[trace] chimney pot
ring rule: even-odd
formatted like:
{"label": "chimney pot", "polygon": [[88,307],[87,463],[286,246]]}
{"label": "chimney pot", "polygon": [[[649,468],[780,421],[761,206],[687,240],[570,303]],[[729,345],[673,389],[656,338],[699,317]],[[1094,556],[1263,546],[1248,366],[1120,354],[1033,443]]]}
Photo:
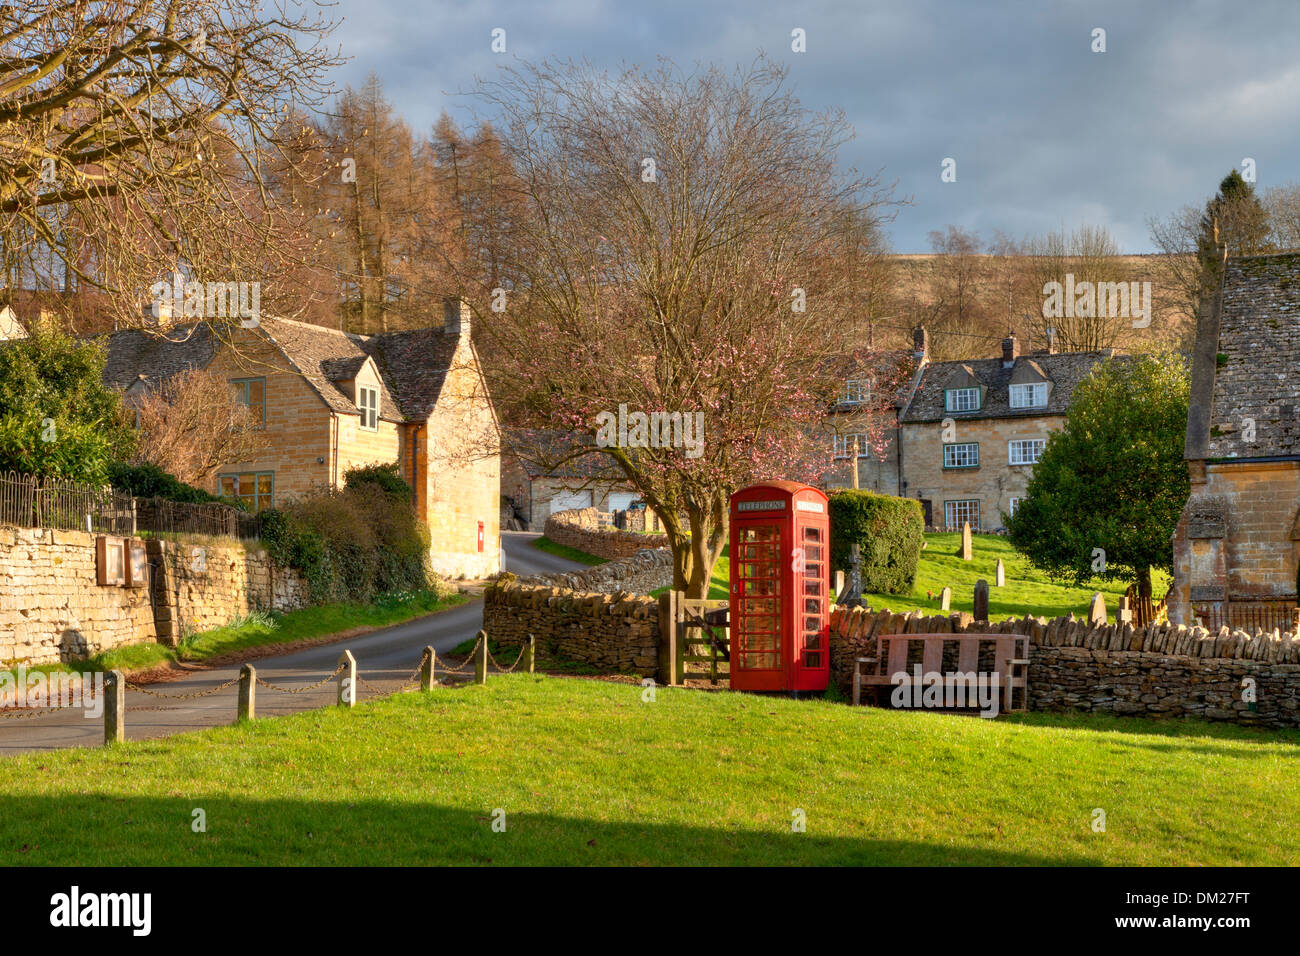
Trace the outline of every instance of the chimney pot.
{"label": "chimney pot", "polygon": [[1010,333],[1007,337],[1002,340],[1002,359],[1004,367],[1011,367],[1019,355],[1019,348],[1017,339],[1014,333]]}

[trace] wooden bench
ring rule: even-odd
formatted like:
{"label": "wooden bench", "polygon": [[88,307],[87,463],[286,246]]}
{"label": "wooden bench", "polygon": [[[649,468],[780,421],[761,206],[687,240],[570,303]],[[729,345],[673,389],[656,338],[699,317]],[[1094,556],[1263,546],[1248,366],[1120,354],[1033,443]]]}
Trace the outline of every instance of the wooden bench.
{"label": "wooden bench", "polygon": [[[964,674],[977,673],[975,688],[982,685],[997,688],[1003,693],[1002,711],[1028,708],[1029,637],[1020,635],[993,633],[917,633],[881,635],[877,638],[876,657],[857,657],[854,669],[852,703],[860,705],[862,685],[895,685],[894,675],[904,671],[910,678],[914,672],[908,668],[908,652],[914,641],[922,644],[921,674],[942,673],[946,681],[952,672],[942,672],[944,642],[955,642],[959,645],[956,671]],[[994,644],[992,671],[979,672],[979,661],[981,641]],[[1022,689],[1019,708],[1013,707],[1013,692],[1016,687]]]}

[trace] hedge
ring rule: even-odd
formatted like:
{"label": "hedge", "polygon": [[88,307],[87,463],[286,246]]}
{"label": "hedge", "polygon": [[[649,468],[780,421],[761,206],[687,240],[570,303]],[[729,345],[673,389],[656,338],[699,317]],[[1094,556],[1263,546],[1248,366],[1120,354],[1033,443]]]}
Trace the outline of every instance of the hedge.
{"label": "hedge", "polygon": [[863,593],[908,595],[914,586],[924,535],[923,513],[919,501],[860,490],[838,490],[829,495],[831,571],[850,570],[851,547],[855,542],[860,546]]}

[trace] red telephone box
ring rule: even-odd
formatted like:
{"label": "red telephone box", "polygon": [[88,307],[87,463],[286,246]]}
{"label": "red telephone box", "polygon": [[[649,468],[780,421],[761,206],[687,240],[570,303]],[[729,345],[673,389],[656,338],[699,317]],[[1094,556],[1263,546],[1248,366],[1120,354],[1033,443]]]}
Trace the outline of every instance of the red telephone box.
{"label": "red telephone box", "polygon": [[829,518],[827,496],[816,488],[797,482],[773,481],[746,488],[730,496],[730,680],[732,689],[767,691],[825,691],[829,675],[828,632],[829,621],[828,598]]}

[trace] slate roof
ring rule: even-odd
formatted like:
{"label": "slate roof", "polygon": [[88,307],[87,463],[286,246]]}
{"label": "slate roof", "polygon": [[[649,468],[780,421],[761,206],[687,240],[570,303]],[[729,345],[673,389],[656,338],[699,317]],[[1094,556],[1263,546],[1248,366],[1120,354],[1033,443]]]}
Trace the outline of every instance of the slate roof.
{"label": "slate roof", "polygon": [[130,388],[143,375],[147,385],[153,387],[177,373],[206,367],[215,354],[214,337],[206,325],[175,327],[163,335],[136,330],[123,330],[107,335],[107,357],[103,380],[106,385],[122,389]]}
{"label": "slate roof", "polygon": [[439,327],[385,333],[357,338],[359,346],[376,360],[381,376],[396,397],[398,405],[408,421],[426,421],[437,403],[459,340]]}
{"label": "slate roof", "polygon": [[[374,359],[381,379],[380,418],[388,422],[425,421],[436,404],[459,338],[436,328],[361,336],[287,319],[263,316],[259,326],[332,411],[345,414],[360,414],[352,394],[342,383],[353,380],[369,357]],[[208,366],[215,354],[217,337],[206,323],[175,327],[164,335],[136,330],[117,331],[107,336],[108,353],[104,383],[124,390],[143,377],[152,386],[179,372]]]}
{"label": "slate roof", "polygon": [[[1075,386],[1098,364],[1114,354],[1110,349],[1106,351],[1023,355],[1018,357],[1010,368],[1004,368],[1002,357],[986,359],[931,363],[925,366],[916,390],[899,420],[903,423],[937,422],[949,417],[956,419],[1005,419],[1067,414]],[[1018,384],[1027,379],[1024,370],[1040,370],[1051,383],[1046,407],[1022,409],[1010,407],[1008,387],[1014,375]],[[950,381],[968,378],[968,373],[986,389],[982,406],[978,411],[952,412],[945,410],[944,392]]]}
{"label": "slate roof", "polygon": [[[1228,259],[1220,295],[1210,313],[1199,320],[1192,403],[1194,409],[1209,407],[1209,420],[1194,410],[1189,419],[1187,454],[1188,458],[1235,459],[1300,456],[1300,252]],[[1247,441],[1248,419],[1254,422],[1254,439]]]}
{"label": "slate roof", "polygon": [[[336,330],[291,320],[263,316],[259,327],[283,352],[288,359],[333,411],[348,414],[360,414],[352,395],[341,383],[354,377],[368,355],[361,346],[365,338]],[[391,422],[403,422],[402,408],[388,388],[381,370],[380,419]]]}

